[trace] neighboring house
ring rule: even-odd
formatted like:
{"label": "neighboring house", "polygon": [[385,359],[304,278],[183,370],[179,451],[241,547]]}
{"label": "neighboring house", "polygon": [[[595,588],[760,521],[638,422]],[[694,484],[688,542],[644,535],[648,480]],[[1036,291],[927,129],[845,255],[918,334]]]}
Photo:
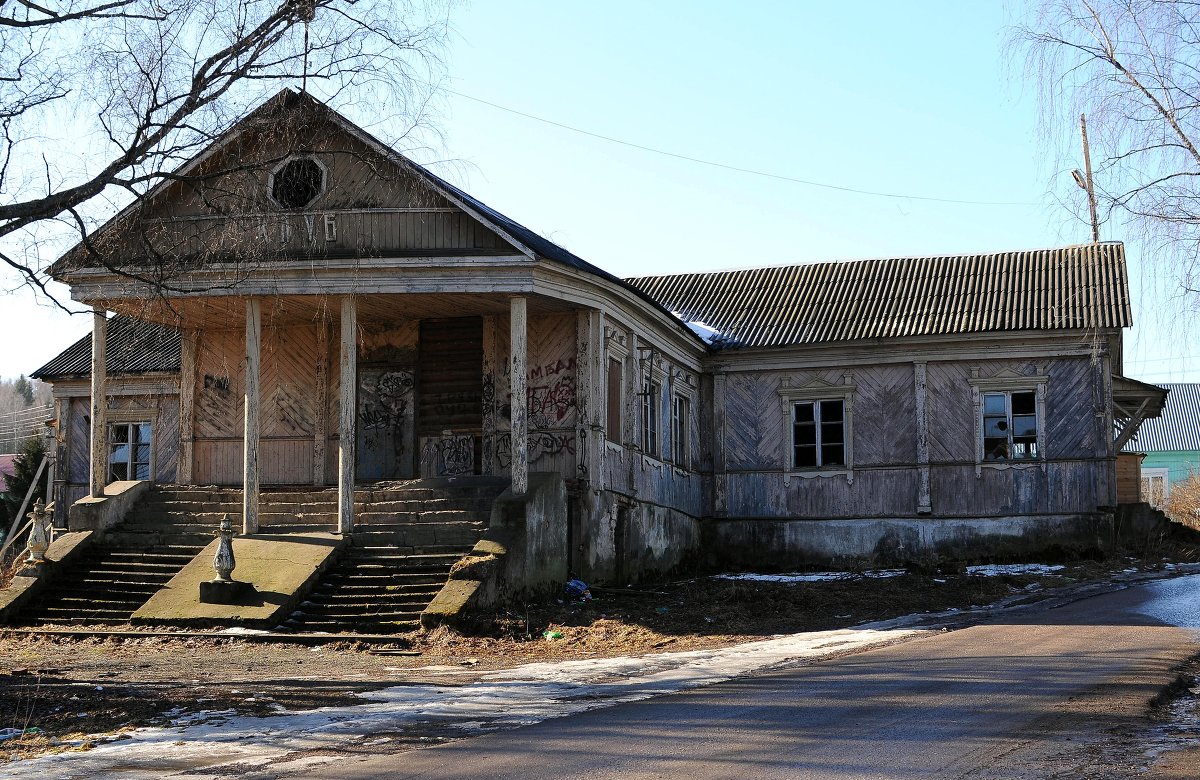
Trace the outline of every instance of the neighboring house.
{"label": "neighboring house", "polygon": [[16,454],[0,454],[0,501],[8,492],[7,479],[16,475],[16,471],[14,463],[17,456]]}
{"label": "neighboring house", "polygon": [[[102,481],[144,477],[187,484],[339,486],[339,530],[354,529],[353,483],[431,476],[500,475],[523,494],[530,470],[559,475],[570,489],[570,567],[590,580],[626,580],[700,556],[753,566],[855,557],[904,558],[931,553],[983,556],[1066,540],[1091,540],[1117,500],[1115,463],[1123,442],[1162,407],[1163,390],[1121,378],[1122,330],[1131,324],[1123,246],[1113,243],[989,255],[890,259],[619,280],[499,213],[404,157],[306,95],[284,92],[257,110],[146,198],[129,207],[50,269],[77,300],[95,307],[108,358],[85,338],[33,375],[53,383],[69,470],[57,489],[72,497],[88,492],[88,429],[104,432]],[[97,420],[88,407],[93,368],[104,366]],[[138,268],[141,279],[168,279],[165,289],[108,270],[114,263]]]}
{"label": "neighboring house", "polygon": [[1124,450],[1146,454],[1141,463],[1141,499],[1160,508],[1169,496],[1172,486],[1200,472],[1200,383],[1166,383],[1161,386],[1170,391],[1161,416],[1146,422]]}

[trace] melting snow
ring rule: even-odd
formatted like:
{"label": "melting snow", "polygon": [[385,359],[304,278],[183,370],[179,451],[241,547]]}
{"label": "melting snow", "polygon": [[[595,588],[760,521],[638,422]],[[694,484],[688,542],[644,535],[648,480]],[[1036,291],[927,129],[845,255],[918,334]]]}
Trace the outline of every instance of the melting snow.
{"label": "melting snow", "polygon": [[746,573],[713,575],[715,579],[753,581],[792,584],[790,583],[811,582],[849,581],[864,579],[881,579],[902,576],[906,574],[908,570],[900,569],[890,569],[886,570],[871,570],[860,572],[826,572],[775,574],[764,574]]}
{"label": "melting snow", "polygon": [[482,675],[477,682],[465,685],[401,685],[363,695],[368,703],[259,717],[239,716],[227,711],[193,714],[176,719],[170,726],[135,730],[119,741],[101,744],[86,753],[59,754],[11,763],[3,767],[8,778],[72,778],[114,776],[131,779],[194,776],[202,768],[206,778],[234,777],[249,764],[261,765],[295,751],[331,748],[406,729],[418,731],[429,722],[469,733],[517,726],[709,684],[805,659],[814,659],[929,633],[919,629],[870,629],[862,628],[787,635],[718,649],[548,663],[535,663]]}
{"label": "melting snow", "polygon": [[1064,565],[1028,564],[990,564],[965,567],[968,575],[987,576],[1020,575],[1024,574],[1031,575],[1047,575],[1064,569]]}
{"label": "melting snow", "polygon": [[683,321],[685,325],[703,340],[710,345],[724,338],[724,334],[701,321],[697,320],[688,321],[684,316],[678,312],[671,312],[674,316]]}

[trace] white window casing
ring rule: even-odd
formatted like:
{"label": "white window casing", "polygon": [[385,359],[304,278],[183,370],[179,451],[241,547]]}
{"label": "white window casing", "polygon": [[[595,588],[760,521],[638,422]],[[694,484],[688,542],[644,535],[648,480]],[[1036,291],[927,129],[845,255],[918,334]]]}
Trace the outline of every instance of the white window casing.
{"label": "white window casing", "polygon": [[[851,485],[854,479],[853,434],[853,403],[857,388],[850,373],[845,373],[842,385],[816,379],[797,387],[791,386],[787,377],[779,392],[786,428],[787,450],[784,455],[784,481],[787,485],[793,477],[807,478],[844,476]],[[841,420],[843,463],[823,465],[824,454],[834,447],[834,442],[822,442],[822,425],[819,409],[823,407],[827,410],[835,407],[835,404],[824,405],[819,402],[840,402],[842,413]],[[807,421],[797,421],[797,406],[809,407],[810,403],[814,416],[813,422],[814,441],[811,445],[807,442],[800,444],[803,449],[814,445],[816,466],[799,466],[796,461],[797,445],[796,435],[797,427],[807,427]],[[834,429],[834,420],[824,420],[826,432]]]}

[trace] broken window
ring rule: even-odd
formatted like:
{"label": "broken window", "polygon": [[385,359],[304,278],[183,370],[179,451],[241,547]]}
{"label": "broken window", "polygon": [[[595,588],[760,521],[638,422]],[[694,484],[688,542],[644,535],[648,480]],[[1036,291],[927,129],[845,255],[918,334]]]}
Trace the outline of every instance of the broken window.
{"label": "broken window", "polygon": [[109,481],[138,480],[150,480],[151,468],[151,425],[147,422],[124,422],[109,425]]}
{"label": "broken window", "polygon": [[983,393],[982,401],[983,457],[985,461],[1031,460],[1039,458],[1037,400],[1035,391],[1030,390]]}
{"label": "broken window", "polygon": [[844,466],[846,462],[846,444],[845,399],[819,399],[794,402],[793,407],[792,423],[793,463],[794,468],[819,468],[833,466]]}
{"label": "broken window", "polygon": [[657,456],[659,451],[659,426],[660,422],[659,405],[661,394],[661,386],[659,382],[650,381],[644,384],[642,398],[642,452],[648,455]]}

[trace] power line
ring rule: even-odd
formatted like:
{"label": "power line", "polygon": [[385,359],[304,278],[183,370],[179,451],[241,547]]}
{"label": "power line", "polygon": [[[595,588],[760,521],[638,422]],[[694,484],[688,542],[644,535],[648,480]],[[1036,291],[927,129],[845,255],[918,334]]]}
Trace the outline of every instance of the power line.
{"label": "power line", "polygon": [[444,87],[438,86],[444,92],[522,117],[583,135],[647,152],[721,169],[809,186],[868,196],[974,206],[1032,207],[1046,205],[1042,203],[1026,202],[969,200],[867,190],[794,177],[741,167],[673,152],[601,134],[538,116]]}

